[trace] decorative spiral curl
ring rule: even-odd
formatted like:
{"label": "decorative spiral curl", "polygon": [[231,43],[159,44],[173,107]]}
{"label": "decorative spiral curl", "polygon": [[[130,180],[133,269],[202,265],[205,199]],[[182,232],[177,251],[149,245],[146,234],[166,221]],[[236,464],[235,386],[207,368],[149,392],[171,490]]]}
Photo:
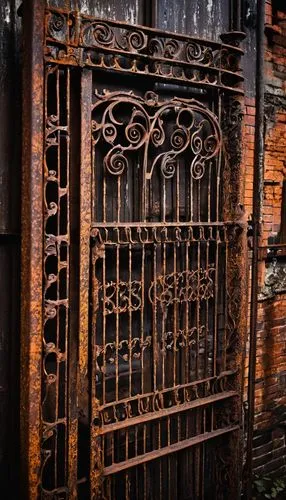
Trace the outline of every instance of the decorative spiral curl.
{"label": "decorative spiral curl", "polygon": [[128,38],[129,46],[130,50],[133,50],[138,51],[146,47],[147,38],[145,34],[141,31],[135,31],[128,34]]}
{"label": "decorative spiral curl", "polygon": [[65,24],[65,20],[64,16],[58,13],[53,13],[53,14],[51,17],[49,25],[49,30],[58,32],[62,30],[64,28]]}
{"label": "decorative spiral curl", "polygon": [[110,27],[106,24],[102,23],[103,24],[96,24],[93,30],[93,35],[96,43],[100,44],[101,45],[107,46],[112,44],[114,40],[114,34]]}
{"label": "decorative spiral curl", "polygon": [[184,148],[186,146],[188,139],[188,137],[184,129],[178,129],[174,131],[171,137],[171,143],[172,147],[176,150],[180,150]]}
{"label": "decorative spiral curl", "polygon": [[164,143],[165,139],[165,133],[162,127],[162,123],[160,119],[158,125],[158,126],[151,131],[151,135],[150,136],[151,140],[155,147],[161,146]]}
{"label": "decorative spiral curl", "polygon": [[104,162],[106,167],[110,174],[118,176],[122,174],[124,170],[128,168],[128,161],[126,157],[120,152],[112,153],[112,149],[109,154],[105,157]]}
{"label": "decorative spiral curl", "polygon": [[163,175],[166,179],[169,179],[173,177],[175,173],[176,169],[176,162],[169,159],[166,160],[161,163],[161,171]]}
{"label": "decorative spiral curl", "polygon": [[204,141],[204,147],[208,155],[213,155],[216,151],[218,148],[218,140],[216,136],[212,135],[209,135]]}
{"label": "decorative spiral curl", "polygon": [[142,124],[140,123],[130,123],[126,128],[125,133],[126,137],[130,143],[134,146],[136,146],[141,143],[144,138],[146,135],[146,130]]}
{"label": "decorative spiral curl", "polygon": [[177,41],[172,39],[171,39],[167,41],[165,45],[164,56],[165,57],[172,59],[176,57],[178,55],[180,48],[180,47]]}
{"label": "decorative spiral curl", "polygon": [[164,49],[162,41],[155,38],[153,38],[149,41],[148,48],[148,53],[153,56],[158,57],[162,56],[164,51]]}
{"label": "decorative spiral curl", "polygon": [[205,165],[202,161],[195,158],[192,163],[191,166],[190,172],[192,177],[196,180],[197,180],[201,179],[204,175],[205,173]]}
{"label": "decorative spiral curl", "polygon": [[192,149],[195,154],[199,154],[202,150],[203,144],[201,137],[199,135],[200,130],[199,129],[192,137],[192,141],[191,145]]}
{"label": "decorative spiral curl", "polygon": [[196,43],[192,42],[193,43],[188,43],[186,47],[186,58],[188,62],[192,62],[194,60],[199,61],[202,56],[202,49],[200,45]]}

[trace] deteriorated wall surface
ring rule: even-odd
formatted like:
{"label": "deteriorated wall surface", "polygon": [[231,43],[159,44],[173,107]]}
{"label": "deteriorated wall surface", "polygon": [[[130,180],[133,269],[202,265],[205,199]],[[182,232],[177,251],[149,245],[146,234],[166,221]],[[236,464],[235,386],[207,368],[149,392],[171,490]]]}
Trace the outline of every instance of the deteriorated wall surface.
{"label": "deteriorated wall surface", "polygon": [[[286,250],[285,213],[286,205],[285,190],[286,168],[286,13],[275,9],[275,3],[270,0],[266,2],[265,37],[265,161],[262,227],[259,256],[259,294],[257,336],[254,447],[254,472],[260,475],[276,474],[281,476],[286,470],[286,308]],[[245,202],[246,210],[251,216],[253,195],[253,184],[255,101],[253,97],[247,97],[246,102],[245,133]]]}

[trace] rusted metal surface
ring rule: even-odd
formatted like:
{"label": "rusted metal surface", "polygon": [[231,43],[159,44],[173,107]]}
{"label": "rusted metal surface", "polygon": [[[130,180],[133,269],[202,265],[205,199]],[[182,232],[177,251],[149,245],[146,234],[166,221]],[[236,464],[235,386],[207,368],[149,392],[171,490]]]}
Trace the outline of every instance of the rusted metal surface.
{"label": "rusted metal surface", "polygon": [[[188,433],[198,432],[198,443],[208,431],[208,439],[218,431],[223,434],[225,428],[181,429],[188,417],[204,421],[209,410],[215,419],[215,402],[231,397],[230,414],[240,421],[240,365],[245,324],[240,305],[245,306],[245,234],[246,222],[239,204],[241,189],[241,124],[243,112],[239,99],[225,98],[222,105],[218,102],[224,136],[225,150],[223,176],[220,175],[222,132],[216,117],[203,105],[192,99],[176,99],[160,101],[160,97],[152,92],[142,97],[130,92],[95,94],[92,119],[95,174],[95,203],[92,233],[93,240],[94,322],[95,334],[96,398],[99,402],[92,420],[98,428],[97,435],[102,436],[100,447],[102,455],[98,468],[106,478],[101,495],[110,498],[119,493],[123,498],[134,495],[133,482],[139,483],[139,490],[148,490],[151,496],[162,499],[172,487],[152,486],[152,466],[162,478],[164,463],[159,459],[174,450],[188,448],[197,442]],[[203,494],[204,483],[202,469],[198,476],[197,491]],[[203,450],[193,452],[198,473]],[[135,467],[143,467],[142,475],[135,478],[130,470]],[[222,177],[227,188],[220,200]],[[235,457],[239,458],[239,442],[236,442]],[[164,443],[164,432],[170,435],[170,442]],[[119,472],[123,474],[116,479],[108,476]],[[160,460],[149,468],[145,462]],[[121,127],[126,139],[124,146],[122,142]],[[152,443],[151,428],[157,437]],[[230,396],[227,388],[237,388]],[[184,466],[174,458],[174,466]],[[178,436],[173,436],[173,428],[177,429]],[[127,485],[121,491],[119,483]],[[172,496],[180,493],[172,489]],[[218,294],[219,282],[222,295]],[[172,481],[171,473],[166,480]]]}
{"label": "rusted metal surface", "polygon": [[[89,384],[90,380],[89,375],[89,359],[90,337],[89,338],[90,325],[89,315],[90,293],[90,230],[92,218],[91,213],[92,194],[91,190],[92,180],[92,171],[90,167],[91,142],[90,112],[92,96],[92,76],[91,72],[87,70],[83,70],[81,77],[81,155],[80,178],[80,256],[79,283],[80,292],[79,299],[79,365],[78,369],[79,373],[79,407],[87,423],[89,423],[91,410],[88,404],[88,396],[90,389]],[[91,451],[90,459],[90,471],[94,470],[94,455]],[[83,459],[79,454],[79,460]]]}
{"label": "rusted metal surface", "polygon": [[83,67],[109,69],[116,72],[142,75],[170,82],[178,83],[199,84],[204,87],[217,87],[237,93],[244,93],[239,87],[243,78],[238,67],[238,62],[242,52],[238,47],[156,30],[149,28],[140,27],[136,28],[127,24],[108,20],[103,21],[83,14],[56,9],[49,9],[47,13],[46,28],[46,61]]}
{"label": "rusted metal surface", "polygon": [[22,184],[22,247],[21,324],[21,446],[23,498],[37,498],[40,479],[39,473],[41,462],[40,451],[41,447],[40,424],[41,384],[42,326],[42,308],[43,292],[42,288],[43,270],[43,248],[42,244],[43,228],[43,185],[42,181],[43,161],[43,80],[43,34],[44,2],[38,1],[36,10],[31,0],[24,3],[25,14],[24,37],[23,111],[23,161]]}
{"label": "rusted metal surface", "polygon": [[[73,496],[72,475],[72,457],[78,445],[74,441],[77,430],[77,420],[74,415],[70,415],[69,401],[69,384],[75,382],[75,378],[68,377],[68,361],[70,352],[69,333],[69,316],[70,310],[69,299],[70,257],[70,193],[69,189],[70,179],[70,72],[69,68],[62,70],[57,67],[48,67],[46,71],[45,126],[44,192],[45,211],[44,220],[44,302],[45,310],[43,332],[43,380],[44,386],[42,406],[43,432],[43,440],[42,447],[45,458],[44,466],[41,473],[41,482],[43,490],[58,490],[59,485],[63,485]],[[59,469],[59,461],[63,461],[65,466]],[[50,449],[54,450],[50,461]],[[69,476],[65,474],[69,467]]]}
{"label": "rusted metal surface", "polygon": [[[37,484],[40,498],[208,498],[216,483],[215,498],[223,498],[225,487],[233,495],[238,496],[238,473],[240,450],[241,396],[241,355],[245,324],[245,241],[246,223],[241,205],[241,133],[243,110],[240,66],[240,32],[224,34],[222,44],[121,22],[93,18],[81,12],[47,8],[45,19],[36,1],[36,29],[45,29],[45,43],[38,37],[35,53],[45,64],[36,68],[32,83],[37,89],[31,115],[37,114],[39,130],[27,119],[35,156],[31,159],[26,150],[26,175],[35,174],[38,192],[32,196],[33,216],[39,225],[25,228],[26,248],[36,235],[33,273],[22,282],[37,292],[37,306],[34,311],[35,331],[27,338],[25,356],[34,348],[34,369],[24,371],[37,393],[31,395],[34,413],[29,421],[34,427],[33,442],[36,459],[29,480],[30,491],[37,499]],[[42,387],[39,382],[42,362]],[[30,206],[26,196],[23,207]],[[31,179],[24,179],[32,189]],[[27,311],[32,304],[26,299]]]}
{"label": "rusted metal surface", "polygon": [[261,238],[261,230],[263,198],[264,158],[264,94],[265,90],[264,79],[264,35],[265,13],[265,1],[258,0],[257,5],[257,24],[256,28],[257,40],[256,71],[256,91],[255,106],[256,110],[255,121],[254,169],[253,188],[253,216],[253,242],[251,275],[250,314],[250,335],[249,358],[248,391],[248,400],[249,404],[248,413],[248,427],[245,472],[246,470],[246,498],[250,499],[252,495],[253,470],[252,472],[254,422],[255,400],[256,360],[257,330],[258,304],[258,272],[259,245]]}

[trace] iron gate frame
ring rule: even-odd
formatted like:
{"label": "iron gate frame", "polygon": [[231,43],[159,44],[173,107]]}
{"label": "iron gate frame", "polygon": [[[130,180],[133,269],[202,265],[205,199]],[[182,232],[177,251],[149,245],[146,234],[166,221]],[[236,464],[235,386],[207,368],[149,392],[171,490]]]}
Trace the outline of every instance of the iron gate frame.
{"label": "iron gate frame", "polygon": [[[91,202],[91,173],[89,152],[90,142],[90,109],[92,68],[103,68],[108,66],[107,59],[92,60],[91,52],[96,53],[97,48],[85,46],[80,35],[80,23],[93,22],[90,18],[78,12],[69,12],[62,9],[46,9],[45,0],[30,0],[24,3],[24,65],[23,88],[23,164],[22,187],[22,283],[21,306],[22,311],[21,328],[21,414],[22,480],[24,495],[30,498],[44,497],[48,493],[41,491],[41,472],[48,454],[42,446],[45,435],[50,429],[44,428],[41,411],[43,375],[43,344],[45,319],[49,318],[54,304],[44,300],[49,280],[43,272],[48,242],[45,227],[54,207],[48,207],[45,198],[45,189],[50,179],[43,171],[46,137],[53,124],[44,122],[44,69],[46,65],[58,65],[69,68],[76,67],[81,71],[81,98],[82,108],[80,157],[79,242],[79,256],[71,256],[78,261],[79,284],[76,294],[70,300],[78,304],[79,314],[75,320],[78,326],[78,356],[73,352],[66,367],[68,379],[75,376],[76,391],[67,385],[67,447],[65,454],[67,465],[67,483],[64,489],[52,492],[76,498],[78,485],[77,469],[78,447],[78,399],[85,390],[89,359],[89,309]],[[235,379],[236,409],[239,423],[233,438],[233,456],[237,458],[235,466],[239,472],[241,466],[242,378],[243,347],[245,342],[247,305],[246,252],[246,234],[247,224],[241,202],[243,191],[242,145],[243,141],[243,91],[241,87],[242,78],[238,62],[243,51],[238,47],[243,35],[235,31],[221,36],[223,43],[212,42],[144,27],[139,28],[146,37],[171,37],[183,44],[189,41],[207,46],[211,52],[218,51],[220,55],[218,66],[199,63],[201,73],[195,81],[186,76],[183,69],[193,65],[185,60],[160,57],[156,62],[158,66],[170,65],[171,73],[161,74],[150,72],[146,64],[143,74],[154,79],[172,81],[177,84],[191,85],[197,88],[207,88],[217,92],[221,99],[221,125],[226,163],[224,181],[229,187],[224,191],[223,220],[233,242],[229,250],[230,273],[229,279],[230,313],[233,323],[234,359],[237,375]],[[141,72],[142,55],[133,47],[123,51],[131,65],[122,69],[116,56],[122,54],[122,47],[114,46],[103,53],[113,54],[111,69],[115,72],[127,74]],[[92,497],[96,496],[99,483],[99,474],[93,469],[94,461],[90,468],[90,488]],[[59,23],[52,34],[48,24],[51,12],[63,18],[65,24]],[[135,29],[127,24],[109,21],[110,28],[130,30]],[[67,216],[66,245],[70,245],[70,229]],[[172,72],[173,67],[181,68],[177,76]],[[239,486],[237,482],[233,491],[237,494]],[[67,183],[65,194],[69,187]]]}

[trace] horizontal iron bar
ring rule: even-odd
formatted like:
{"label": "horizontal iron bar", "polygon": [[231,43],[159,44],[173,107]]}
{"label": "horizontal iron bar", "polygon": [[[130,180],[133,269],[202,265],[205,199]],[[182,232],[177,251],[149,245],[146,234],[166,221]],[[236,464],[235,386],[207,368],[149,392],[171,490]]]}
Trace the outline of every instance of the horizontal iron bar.
{"label": "horizontal iron bar", "polygon": [[[233,77],[242,82],[244,78],[242,74],[236,71],[233,71],[217,66],[206,65],[202,63],[198,62],[190,62],[178,59],[173,59],[166,57],[156,57],[148,54],[140,53],[136,53],[117,48],[112,48],[100,46],[92,46],[80,45],[81,48],[85,50],[86,49],[95,50],[99,53],[103,53],[109,55],[117,56],[117,55],[125,57],[134,60],[136,57],[141,63],[141,61],[145,63],[152,62],[158,62],[176,67],[181,67],[185,68],[203,70],[207,72],[209,71],[213,73],[223,76],[225,74]],[[46,37],[47,42],[64,47],[72,47],[72,45],[68,44],[67,45],[63,42],[54,40],[54,38]],[[216,85],[214,82],[212,85]],[[156,76],[156,73],[153,74]]]}
{"label": "horizontal iron bar", "polygon": [[[230,370],[229,371],[223,372],[219,376],[207,377],[207,378],[191,382],[166,388],[161,391],[160,390],[160,394],[164,394],[169,393],[175,390],[179,390],[194,387],[207,382],[220,381],[224,377],[235,375],[238,372]],[[154,392],[150,392],[148,393],[142,394],[120,400],[115,404],[122,404],[127,403],[138,400],[139,398],[143,398],[150,397],[154,396]],[[112,402],[98,407],[98,410],[106,409],[110,407],[113,407],[115,402]]]}
{"label": "horizontal iron bar", "polygon": [[139,222],[93,222],[91,226],[92,229],[101,228],[115,228],[113,229],[122,228],[135,227],[142,228],[146,227],[150,228],[179,227],[198,227],[202,226],[207,227],[214,227],[233,226],[240,225],[239,221],[210,222],[164,222],[160,223],[156,222]]}
{"label": "horizontal iron bar", "polygon": [[161,36],[164,38],[169,38],[171,37],[183,41],[187,41],[198,43],[203,43],[208,46],[219,49],[224,48],[230,49],[230,50],[239,54],[243,55],[244,53],[243,49],[235,46],[202,38],[196,37],[191,37],[185,34],[172,32],[165,30],[161,30],[136,24],[131,24],[121,21],[115,21],[111,19],[104,18],[100,18],[81,13],[78,11],[73,11],[53,7],[47,9],[47,13],[54,12],[59,14],[66,15],[72,14],[76,17],[81,18],[84,20],[103,23],[104,22],[108,22],[111,26],[121,28],[131,28],[138,29],[145,33],[149,33],[152,35]]}
{"label": "horizontal iron bar", "polygon": [[170,415],[175,414],[195,408],[204,406],[223,400],[239,396],[238,393],[234,391],[227,391],[222,393],[209,396],[188,402],[168,408],[159,410],[155,412],[149,413],[132,418],[132,417],[125,420],[108,425],[103,427],[98,430],[98,435],[102,435],[119,430],[124,428],[133,426],[153,420],[163,418]]}
{"label": "horizontal iron bar", "polygon": [[114,464],[102,470],[102,475],[106,476],[117,473],[123,470],[129,469],[135,466],[154,460],[161,458],[164,456],[181,451],[185,449],[217,437],[225,434],[239,430],[239,425],[232,425],[234,426],[229,426],[223,429],[220,429],[197,436],[191,438],[168,446],[161,449],[150,452],[130,459],[120,463]]}
{"label": "horizontal iron bar", "polygon": [[226,86],[222,84],[206,82],[204,81],[198,81],[186,78],[172,76],[168,74],[166,75],[158,74],[157,72],[147,73],[138,69],[135,71],[131,68],[123,68],[108,66],[103,66],[92,63],[88,61],[84,62],[78,62],[73,58],[61,59],[45,56],[45,62],[51,64],[69,66],[74,66],[85,67],[99,71],[104,71],[108,70],[110,72],[121,73],[134,76],[139,76],[143,78],[152,78],[153,81],[160,80],[176,83],[178,85],[187,85],[195,87],[200,87],[208,89],[219,89],[232,94],[239,95],[244,95],[244,90],[240,88]]}

